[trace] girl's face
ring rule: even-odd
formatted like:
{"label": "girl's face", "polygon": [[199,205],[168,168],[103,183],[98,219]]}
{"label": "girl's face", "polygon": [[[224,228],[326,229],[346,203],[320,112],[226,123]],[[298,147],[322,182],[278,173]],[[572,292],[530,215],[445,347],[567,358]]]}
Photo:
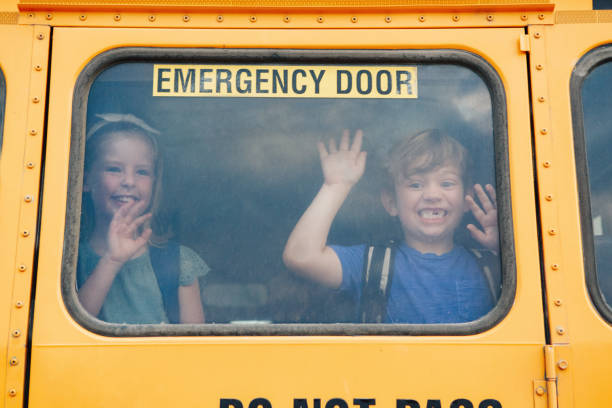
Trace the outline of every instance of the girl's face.
{"label": "girl's face", "polygon": [[146,138],[138,133],[126,132],[117,132],[107,136],[107,140],[103,141],[89,171],[85,176],[84,191],[90,192],[93,202],[96,216],[110,221],[117,210],[125,204],[144,202],[143,213],[148,210],[151,201],[155,179],[154,153],[152,147]]}

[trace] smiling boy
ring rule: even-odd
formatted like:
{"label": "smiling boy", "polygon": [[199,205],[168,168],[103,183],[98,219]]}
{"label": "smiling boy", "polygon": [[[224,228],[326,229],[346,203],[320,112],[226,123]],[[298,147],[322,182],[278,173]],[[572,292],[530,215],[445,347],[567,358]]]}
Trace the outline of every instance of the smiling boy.
{"label": "smiling boy", "polygon": [[[476,320],[487,313],[495,304],[487,280],[471,252],[454,242],[454,234],[466,211],[472,211],[482,230],[471,224],[467,226],[473,238],[489,250],[496,252],[498,248],[497,214],[494,188],[486,185],[488,195],[478,183],[473,189],[482,207],[466,191],[469,184],[468,153],[460,143],[434,129],[406,138],[393,148],[386,164],[388,176],[381,193],[382,204],[389,215],[398,217],[405,240],[397,247],[393,264],[393,277],[388,296],[385,323],[456,323]],[[367,246],[361,245],[347,247],[328,245],[327,238],[333,220],[352,188],[364,173],[367,153],[361,151],[362,131],[357,131],[352,144],[349,144],[349,132],[345,131],[337,148],[334,140],[329,141],[329,151],[322,143],[318,145],[324,177],[324,184],[293,230],[287,242],[283,256],[285,264],[297,273],[326,286],[348,292],[359,302],[363,285],[363,268]]]}

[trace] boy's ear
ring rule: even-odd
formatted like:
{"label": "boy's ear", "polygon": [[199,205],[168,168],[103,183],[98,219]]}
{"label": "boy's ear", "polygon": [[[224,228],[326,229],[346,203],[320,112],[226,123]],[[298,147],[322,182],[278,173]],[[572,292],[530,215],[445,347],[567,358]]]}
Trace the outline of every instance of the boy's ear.
{"label": "boy's ear", "polygon": [[383,206],[387,212],[391,216],[397,216],[398,212],[394,193],[389,192],[388,190],[384,189],[381,193],[381,201]]}

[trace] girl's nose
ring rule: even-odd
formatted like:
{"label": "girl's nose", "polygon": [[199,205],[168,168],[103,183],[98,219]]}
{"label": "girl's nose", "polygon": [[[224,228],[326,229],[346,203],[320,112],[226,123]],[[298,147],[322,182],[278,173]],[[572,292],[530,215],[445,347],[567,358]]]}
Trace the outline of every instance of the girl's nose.
{"label": "girl's nose", "polygon": [[135,176],[134,178],[134,173],[130,171],[125,171],[123,175],[123,177],[121,181],[122,186],[133,186],[134,184]]}

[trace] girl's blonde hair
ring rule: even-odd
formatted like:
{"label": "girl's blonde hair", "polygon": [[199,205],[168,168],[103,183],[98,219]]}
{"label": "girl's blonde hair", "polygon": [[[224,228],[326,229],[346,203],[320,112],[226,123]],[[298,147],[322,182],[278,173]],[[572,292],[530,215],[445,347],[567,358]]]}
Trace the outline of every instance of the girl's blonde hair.
{"label": "girl's blonde hair", "polygon": [[[160,210],[163,190],[162,188],[163,162],[156,135],[160,133],[132,114],[120,114],[110,113],[96,115],[100,120],[94,123],[88,130],[86,138],[84,169],[85,179],[90,172],[92,166],[101,154],[105,143],[116,137],[138,137],[146,141],[149,145],[153,154],[154,176],[153,190],[149,207],[146,211],[151,212],[152,216],[151,226],[153,233],[149,244],[158,245],[164,244],[169,239],[169,232],[167,226],[161,221]],[[83,192],[81,219],[81,239],[87,240],[92,232],[95,225],[95,213],[92,198],[88,192]]]}

